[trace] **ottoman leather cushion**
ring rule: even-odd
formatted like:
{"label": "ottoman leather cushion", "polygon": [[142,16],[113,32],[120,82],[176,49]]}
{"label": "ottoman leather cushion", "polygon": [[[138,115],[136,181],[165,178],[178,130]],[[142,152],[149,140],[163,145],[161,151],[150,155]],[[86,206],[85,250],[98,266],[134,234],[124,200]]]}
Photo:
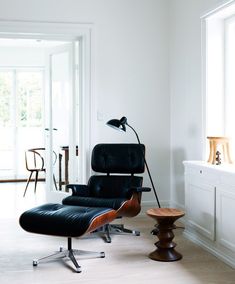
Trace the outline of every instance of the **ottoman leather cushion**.
{"label": "ottoman leather cushion", "polygon": [[22,228],[27,231],[30,232],[48,235],[62,236],[67,237],[77,237],[81,236],[87,232],[87,230],[95,218],[109,213],[114,210],[110,208],[103,208],[75,206],[66,205],[49,203],[36,207],[24,212],[20,217],[19,221]]}

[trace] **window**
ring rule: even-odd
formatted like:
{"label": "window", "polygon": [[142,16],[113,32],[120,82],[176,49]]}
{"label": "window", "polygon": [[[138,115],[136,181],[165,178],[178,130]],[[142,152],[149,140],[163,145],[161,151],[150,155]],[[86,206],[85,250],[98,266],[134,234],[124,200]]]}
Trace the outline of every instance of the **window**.
{"label": "window", "polygon": [[13,81],[13,76],[12,72],[0,72],[0,127],[5,127],[10,126],[11,122],[11,94],[13,87],[12,85]]}
{"label": "window", "polygon": [[16,69],[0,70],[0,129],[1,133],[0,148],[0,179],[12,179],[24,177],[25,173],[24,150],[33,146],[30,144],[44,145],[43,131],[42,130],[44,124],[43,117],[43,79],[44,73],[42,69],[26,70],[19,68]]}
{"label": "window", "polygon": [[21,127],[42,127],[42,87],[43,85],[41,72],[17,72],[17,83],[18,105],[19,106],[18,113],[18,119],[17,117],[18,122]]}
{"label": "window", "polygon": [[235,84],[234,76],[235,72],[235,4],[225,5],[225,6],[206,16],[204,20],[205,20],[205,60],[204,64],[206,81],[205,79],[206,106],[205,110],[206,112],[206,136],[225,136],[231,138],[231,148],[234,155],[235,153]]}

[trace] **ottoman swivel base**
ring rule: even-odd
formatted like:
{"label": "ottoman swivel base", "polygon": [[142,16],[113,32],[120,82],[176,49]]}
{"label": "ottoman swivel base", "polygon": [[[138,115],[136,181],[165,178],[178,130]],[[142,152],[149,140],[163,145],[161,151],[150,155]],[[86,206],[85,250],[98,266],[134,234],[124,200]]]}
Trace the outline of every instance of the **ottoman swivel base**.
{"label": "ottoman swivel base", "polygon": [[40,263],[45,261],[56,260],[65,258],[69,258],[71,260],[75,267],[75,271],[78,273],[82,272],[81,267],[76,260],[75,256],[84,256],[87,258],[103,258],[105,257],[105,253],[103,252],[98,252],[86,251],[82,250],[72,249],[72,239],[70,238],[68,238],[68,248],[64,250],[61,246],[59,250],[59,251],[55,253],[38,259],[34,259],[33,262],[33,266],[37,266]]}
{"label": "ottoman swivel base", "polygon": [[116,211],[109,208],[105,208],[85,207],[56,204],[44,204],[44,205],[33,208],[23,213],[20,217],[20,224],[23,229],[29,232],[57,236],[67,237],[68,241],[68,247],[64,251],[62,248],[57,252],[53,254],[33,261],[33,266],[37,266],[41,262],[51,260],[58,260],[67,257],[71,260],[75,267],[76,272],[81,272],[81,268],[76,259],[75,256],[97,257],[104,258],[105,256],[104,252],[92,252],[72,249],[72,237],[79,237],[87,233],[91,232],[104,225],[112,221],[116,218]]}

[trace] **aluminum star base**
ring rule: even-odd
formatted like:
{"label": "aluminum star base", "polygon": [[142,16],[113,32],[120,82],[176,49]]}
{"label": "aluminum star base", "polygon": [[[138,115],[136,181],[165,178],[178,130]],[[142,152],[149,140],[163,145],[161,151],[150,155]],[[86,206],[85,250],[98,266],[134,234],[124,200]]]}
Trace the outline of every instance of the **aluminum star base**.
{"label": "aluminum star base", "polygon": [[68,238],[68,248],[64,250],[62,247],[60,248],[58,252],[55,253],[48,256],[43,257],[38,259],[33,260],[33,266],[37,266],[40,263],[45,261],[56,260],[61,259],[66,257],[70,259],[74,265],[75,267],[75,272],[79,273],[82,271],[81,268],[76,259],[75,256],[81,256],[84,258],[103,258],[105,257],[105,253],[103,252],[96,252],[80,250],[72,249],[72,239],[70,238]]}

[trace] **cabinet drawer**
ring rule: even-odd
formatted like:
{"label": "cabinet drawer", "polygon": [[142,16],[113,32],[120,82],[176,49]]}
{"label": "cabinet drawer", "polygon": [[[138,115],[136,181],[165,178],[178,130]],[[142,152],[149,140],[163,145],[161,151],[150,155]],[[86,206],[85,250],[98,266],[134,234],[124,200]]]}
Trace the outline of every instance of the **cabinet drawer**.
{"label": "cabinet drawer", "polygon": [[234,224],[235,208],[235,194],[224,190],[223,188],[219,187],[218,186],[216,194],[217,198],[217,228],[218,242],[225,247],[234,252],[235,252],[235,228]]}
{"label": "cabinet drawer", "polygon": [[197,166],[193,167],[186,167],[185,170],[185,176],[191,178],[197,178],[201,180],[203,179],[207,183],[213,184],[217,184],[218,183],[220,179],[219,175],[214,172],[216,171],[214,171],[209,168]]}
{"label": "cabinet drawer", "polygon": [[197,183],[189,181],[186,184],[186,213],[188,226],[189,226],[208,238],[213,241],[215,240],[215,187],[211,185],[203,183],[197,182]]}
{"label": "cabinet drawer", "polygon": [[220,177],[220,184],[224,185],[229,186],[229,189],[235,193],[235,173],[225,173],[225,172],[221,174]]}

